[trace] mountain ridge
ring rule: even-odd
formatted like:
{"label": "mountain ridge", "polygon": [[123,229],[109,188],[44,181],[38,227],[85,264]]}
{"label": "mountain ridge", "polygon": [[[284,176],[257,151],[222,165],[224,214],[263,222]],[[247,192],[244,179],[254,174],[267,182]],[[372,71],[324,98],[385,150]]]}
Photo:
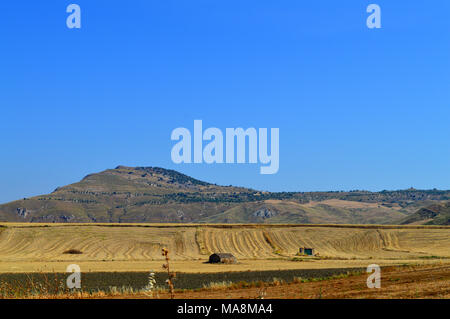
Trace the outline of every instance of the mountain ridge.
{"label": "mountain ridge", "polygon": [[415,213],[431,205],[439,205],[450,200],[450,191],[409,189],[405,190],[373,192],[366,191],[304,192],[266,192],[238,186],[222,186],[202,181],[176,171],[159,167],[131,167],[120,165],[115,168],[87,175],[78,182],[57,188],[52,193],[19,200],[0,205],[0,221],[20,222],[125,222],[238,223],[298,223],[375,224],[428,223],[433,221],[414,217]]}

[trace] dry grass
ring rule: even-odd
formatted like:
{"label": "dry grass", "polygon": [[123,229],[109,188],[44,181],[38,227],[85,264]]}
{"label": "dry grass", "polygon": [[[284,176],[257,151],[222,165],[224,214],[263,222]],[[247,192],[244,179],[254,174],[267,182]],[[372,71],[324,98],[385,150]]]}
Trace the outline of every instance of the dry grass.
{"label": "dry grass", "polygon": [[[276,258],[278,259],[256,260],[244,260],[240,259],[238,264],[213,264],[205,263],[206,259],[200,260],[186,260],[170,261],[173,268],[176,272],[195,273],[206,273],[229,272],[280,270],[343,268],[357,268],[366,267],[372,263],[382,266],[394,265],[415,264],[425,265],[450,263],[448,259],[368,259],[345,260],[333,259],[304,261],[293,261],[289,259]],[[146,272],[150,269],[160,269],[162,260],[147,261],[77,261],[83,272]],[[59,272],[64,273],[69,262],[65,261],[55,261],[51,262],[35,261],[31,262],[25,261],[20,262],[0,262],[0,272],[5,273]]]}
{"label": "dry grass", "polygon": [[249,228],[301,228],[317,227],[338,228],[356,228],[379,229],[450,229],[450,226],[440,225],[404,225],[352,224],[285,224],[281,223],[277,224],[260,224],[253,223],[249,224],[241,223],[229,223],[225,224],[215,223],[28,223],[6,222],[0,222],[0,229],[8,227],[23,228],[46,227],[70,227],[74,226],[97,227],[114,227],[119,228],[130,227],[135,228],[139,227],[150,228],[195,228],[200,227],[223,228],[240,228],[244,227]]}
{"label": "dry grass", "polygon": [[[313,207],[317,205],[327,205],[335,207],[348,208],[377,208],[381,205],[378,203],[361,202],[355,201],[351,201],[335,199],[328,199],[330,200],[325,200],[317,202],[318,201],[312,201],[304,205],[308,206],[312,206]],[[402,207],[398,207],[399,210]]]}
{"label": "dry grass", "polygon": [[[392,261],[399,263],[409,260],[419,260],[431,256],[444,259],[450,257],[450,227],[439,227],[355,226],[331,225],[225,225],[145,224],[141,225],[127,224],[54,224],[47,225],[24,224],[8,224],[0,233],[0,272],[9,272],[32,271],[59,269],[70,262],[79,264],[85,271],[148,270],[150,265],[156,269],[164,258],[161,254],[161,248],[166,247],[171,251],[171,262],[177,267],[177,271],[193,272],[259,269],[287,269],[325,267],[346,267],[349,263],[356,266],[367,265],[368,259],[372,262],[388,263]],[[236,265],[216,266],[202,264],[211,252],[228,252],[237,257],[240,264]],[[289,262],[301,246],[314,247],[323,260],[308,262],[306,267],[302,262]],[[79,250],[83,254],[63,254],[69,250]],[[262,264],[259,260],[266,260]]]}

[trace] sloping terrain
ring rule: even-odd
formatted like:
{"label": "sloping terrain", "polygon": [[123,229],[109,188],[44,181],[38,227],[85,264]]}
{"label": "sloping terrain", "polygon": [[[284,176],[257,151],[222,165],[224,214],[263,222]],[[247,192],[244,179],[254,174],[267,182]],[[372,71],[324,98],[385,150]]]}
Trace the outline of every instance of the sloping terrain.
{"label": "sloping terrain", "polygon": [[[272,193],[231,186],[220,186],[198,180],[175,171],[156,167],[119,167],[86,176],[80,182],[58,188],[50,194],[27,198],[0,205],[0,221],[17,222],[84,222],[133,223],[147,222],[206,223],[322,223],[345,224],[397,224],[403,222],[410,223],[408,217],[423,208],[450,199],[450,191],[429,190],[425,191],[412,189],[400,191],[369,192],[365,191],[335,192],[311,192],[307,193],[289,192]],[[434,223],[447,222],[446,218],[435,218]],[[411,223],[417,222],[417,218],[412,218]]]}
{"label": "sloping terrain", "polygon": [[[141,261],[162,260],[161,248],[168,247],[172,260],[206,260],[212,252],[228,252],[233,254],[239,259],[293,258],[301,247],[314,247],[321,257],[349,259],[356,258],[412,259],[432,256],[450,257],[450,228],[443,227],[437,228],[424,227],[420,228],[402,227],[392,228],[356,226],[331,226],[247,225],[197,225],[185,226],[178,224],[172,226],[168,225],[139,226],[111,224],[83,225],[78,224],[38,226],[20,224],[6,226],[0,234],[0,262],[78,261]],[[83,253],[74,255],[65,253],[70,250],[76,250]]]}
{"label": "sloping terrain", "polygon": [[422,208],[415,213],[407,217],[401,224],[414,224],[437,225],[450,225],[450,202],[444,202],[446,203],[435,204]]}
{"label": "sloping terrain", "polygon": [[406,210],[379,205],[360,205],[355,207],[350,203],[349,207],[341,207],[342,202],[347,201],[337,200],[338,204],[334,205],[326,201],[306,204],[301,204],[297,202],[286,200],[268,200],[263,202],[253,203],[247,203],[231,208],[220,214],[200,219],[199,222],[212,223],[258,223],[262,222],[275,223],[302,223],[325,224],[385,224],[394,223],[408,215]]}
{"label": "sloping terrain", "polygon": [[107,170],[97,174],[88,175],[80,182],[56,189],[53,193],[0,205],[0,220],[18,222],[168,222],[191,222],[204,215],[218,213],[228,208],[231,203],[247,199],[240,199],[256,192],[247,189],[236,187],[223,187],[200,181],[174,171],[158,168],[132,168],[120,166],[115,169]]}

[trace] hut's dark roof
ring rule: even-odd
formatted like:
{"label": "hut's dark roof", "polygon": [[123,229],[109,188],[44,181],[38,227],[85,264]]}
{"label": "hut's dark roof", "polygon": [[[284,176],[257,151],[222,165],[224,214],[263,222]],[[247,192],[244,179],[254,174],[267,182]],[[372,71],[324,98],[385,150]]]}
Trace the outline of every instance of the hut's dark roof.
{"label": "hut's dark roof", "polygon": [[233,258],[234,256],[233,254],[229,253],[215,253],[212,255],[216,255],[220,257],[221,258]]}

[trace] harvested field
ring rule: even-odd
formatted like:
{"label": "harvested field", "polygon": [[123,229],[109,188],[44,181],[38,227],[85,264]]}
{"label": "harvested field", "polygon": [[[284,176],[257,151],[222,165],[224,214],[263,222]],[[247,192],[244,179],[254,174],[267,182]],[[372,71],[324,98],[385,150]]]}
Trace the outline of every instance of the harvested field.
{"label": "harvested field", "polygon": [[[64,265],[76,263],[92,271],[139,271],[159,268],[162,260],[161,248],[168,247],[176,271],[187,272],[204,272],[241,271],[249,269],[267,270],[276,269],[336,268],[365,266],[368,260],[382,264],[402,263],[413,261],[431,262],[436,260],[450,258],[450,227],[357,226],[335,225],[207,225],[161,224],[5,224],[0,233],[0,272],[65,271]],[[239,264],[215,266],[202,264],[213,252],[228,252],[237,257]],[[319,260],[290,261],[295,257],[299,247],[314,247],[320,256]],[[67,251],[79,251],[83,254],[68,254]],[[264,263],[256,262],[263,259]]]}
{"label": "harvested field", "polygon": [[[236,264],[213,264],[205,263],[205,260],[186,260],[170,261],[171,269],[176,272],[199,273],[236,272],[249,271],[288,270],[344,268],[357,268],[366,267],[370,264],[374,263],[380,265],[394,265],[417,264],[423,265],[448,263],[450,260],[446,259],[429,257],[421,259],[370,259],[348,260],[318,260],[296,261],[281,258],[262,260],[258,259],[252,260],[241,260]],[[163,262],[160,260],[156,261],[56,261],[46,262],[40,261],[26,262],[0,262],[0,273],[16,273],[65,272],[68,265],[74,263],[80,266],[83,272],[147,272],[151,270],[156,271],[160,270]]]}

